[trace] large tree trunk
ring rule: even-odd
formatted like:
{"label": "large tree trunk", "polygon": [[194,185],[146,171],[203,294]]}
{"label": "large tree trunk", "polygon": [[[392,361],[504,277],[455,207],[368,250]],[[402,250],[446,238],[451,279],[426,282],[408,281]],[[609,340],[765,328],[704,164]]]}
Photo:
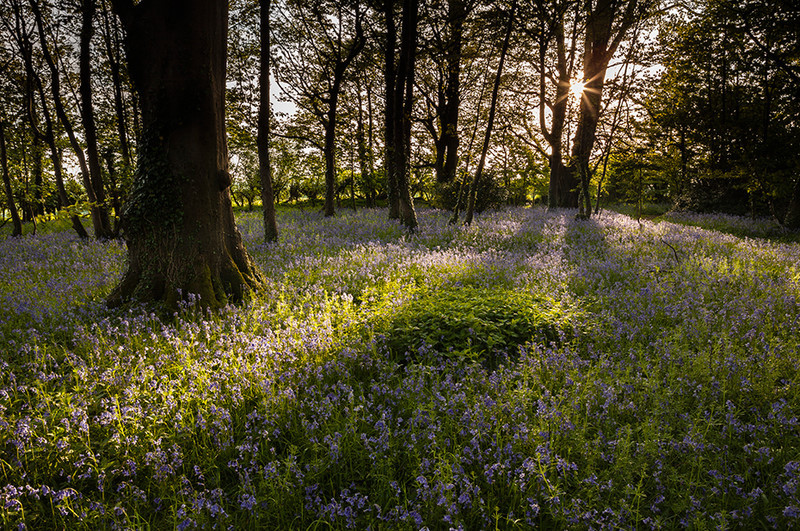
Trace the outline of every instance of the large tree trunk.
{"label": "large tree trunk", "polygon": [[270,40],[270,0],[260,0],[260,28],[261,32],[260,71],[260,99],[258,119],[258,129],[257,148],[259,163],[259,169],[265,238],[265,242],[278,241],[278,232],[276,218],[274,194],[271,171],[269,147],[270,135],[270,63],[271,59]]}
{"label": "large tree trunk", "polygon": [[12,235],[14,237],[22,235],[22,223],[14,200],[8,168],[6,143],[5,138],[5,121],[0,117],[0,163],[2,171],[2,176],[7,202],[7,206],[11,214],[13,224]]}
{"label": "large tree trunk", "polygon": [[144,0],[134,4],[133,0],[114,0],[114,6],[126,27],[129,73],[139,95],[142,114],[142,134],[138,149],[138,163],[131,197],[123,215],[123,225],[128,248],[128,268],[120,284],[109,297],[108,303],[113,306],[130,299],[165,302],[168,308],[177,307],[178,301],[196,294],[202,307],[219,307],[230,301],[241,300],[251,290],[261,285],[261,277],[244,247],[234,219],[231,203],[225,123],[225,101],[227,10],[227,0]]}

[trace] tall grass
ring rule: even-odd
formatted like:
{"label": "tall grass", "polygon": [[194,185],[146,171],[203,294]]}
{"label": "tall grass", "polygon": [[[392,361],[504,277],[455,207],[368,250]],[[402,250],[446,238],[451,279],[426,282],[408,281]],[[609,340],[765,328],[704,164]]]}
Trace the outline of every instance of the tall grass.
{"label": "tall grass", "polygon": [[125,249],[118,243],[79,242],[67,232],[0,241],[0,520],[3,528],[67,529],[341,529],[714,528],[793,527],[800,516],[800,379],[798,369],[800,334],[800,248],[665,222],[656,224],[607,213],[597,220],[575,221],[575,212],[513,209],[481,215],[471,227],[449,226],[446,212],[420,211],[420,232],[409,236],[381,210],[363,210],[329,219],[302,210],[280,213],[281,241],[263,245],[258,214],[241,214],[238,220],[247,245],[267,278],[268,290],[244,305],[208,315],[189,303],[169,322],[141,306],[111,313],[101,302],[121,274]]}

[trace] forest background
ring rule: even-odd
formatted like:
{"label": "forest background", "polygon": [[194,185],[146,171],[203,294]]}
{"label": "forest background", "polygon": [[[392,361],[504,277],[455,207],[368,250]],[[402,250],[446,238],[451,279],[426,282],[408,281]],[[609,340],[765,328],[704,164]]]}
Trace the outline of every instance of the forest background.
{"label": "forest background", "polygon": [[[602,203],[661,203],[680,209],[768,216],[795,228],[798,166],[798,14],[789,1],[753,2],[715,1],[666,4],[651,2],[600,2],[593,13],[578,2],[487,2],[452,0],[418,5],[411,94],[401,114],[408,117],[407,187],[411,198],[439,208],[465,211],[473,194],[477,210],[504,204],[540,203],[597,210]],[[121,234],[121,214],[132,189],[140,123],[138,103],[127,74],[123,29],[109,2],[31,2],[3,0],[1,55],[4,223],[69,216],[82,235],[80,215],[92,212],[95,233],[102,238]],[[393,86],[387,70],[387,5],[397,34],[405,8],[398,3],[330,2],[274,2],[270,9],[272,110],[268,157],[275,202],[320,202],[328,215],[345,206],[384,204],[391,192],[386,170],[391,136]],[[226,104],[232,198],[249,209],[262,202],[257,141],[262,80],[262,21],[257,2],[230,2]],[[603,53],[592,55],[599,19],[603,19]],[[393,55],[408,35],[396,34]]]}

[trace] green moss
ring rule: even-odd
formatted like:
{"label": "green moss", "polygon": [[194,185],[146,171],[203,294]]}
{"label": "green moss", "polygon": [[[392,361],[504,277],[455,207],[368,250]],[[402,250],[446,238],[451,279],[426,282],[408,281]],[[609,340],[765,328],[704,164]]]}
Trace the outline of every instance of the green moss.
{"label": "green moss", "polygon": [[200,296],[200,303],[201,307],[219,308],[227,303],[227,298],[219,283],[214,282],[211,270],[209,266],[204,263],[200,268],[188,287],[187,292]]}

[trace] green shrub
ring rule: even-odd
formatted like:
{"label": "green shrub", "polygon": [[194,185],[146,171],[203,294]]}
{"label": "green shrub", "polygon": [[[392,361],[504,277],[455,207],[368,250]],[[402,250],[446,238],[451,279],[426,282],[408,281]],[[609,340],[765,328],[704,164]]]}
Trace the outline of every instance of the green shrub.
{"label": "green shrub", "polygon": [[400,359],[425,360],[428,356],[463,357],[488,360],[492,364],[491,354],[502,352],[511,355],[517,354],[519,346],[531,341],[547,343],[558,342],[562,332],[570,333],[565,322],[565,312],[552,300],[526,292],[502,288],[481,288],[468,286],[442,291],[430,292],[404,305],[391,317],[386,334],[388,345],[392,353]]}

